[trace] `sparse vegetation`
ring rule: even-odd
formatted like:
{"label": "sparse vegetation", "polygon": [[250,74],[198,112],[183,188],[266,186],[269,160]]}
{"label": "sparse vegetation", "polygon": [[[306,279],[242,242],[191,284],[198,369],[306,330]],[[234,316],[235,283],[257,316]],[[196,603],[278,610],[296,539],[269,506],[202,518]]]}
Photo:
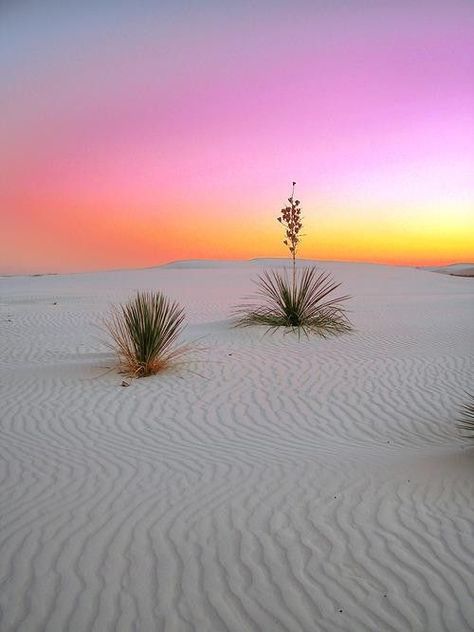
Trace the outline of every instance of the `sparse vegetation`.
{"label": "sparse vegetation", "polygon": [[474,439],[474,395],[469,395],[469,400],[461,406],[460,415],[458,422],[458,427],[461,432],[465,436],[469,438]]}
{"label": "sparse vegetation", "polygon": [[333,297],[329,296],[341,285],[334,282],[328,273],[322,272],[318,274],[315,267],[299,269],[291,280],[288,274],[275,271],[266,271],[258,278],[256,295],[264,301],[260,304],[254,303],[238,306],[235,311],[238,326],[264,325],[270,330],[284,327],[306,335],[318,334],[324,337],[344,333],[351,330],[350,323],[341,304],[348,296]]}
{"label": "sparse vegetation", "polygon": [[257,291],[251,302],[235,306],[236,326],[264,325],[270,332],[282,327],[301,335],[317,334],[324,337],[350,332],[352,327],[342,303],[350,296],[333,296],[334,291],[341,285],[334,281],[329,273],[317,271],[316,267],[296,268],[296,255],[301,238],[300,234],[302,223],[300,201],[294,199],[295,182],[293,182],[292,192],[288,200],[289,204],[281,210],[281,215],[276,219],[285,227],[285,238],[282,242],[288,247],[292,261],[291,279],[287,272],[265,271],[256,281]]}
{"label": "sparse vegetation", "polygon": [[110,346],[117,352],[119,360],[119,371],[131,377],[143,377],[155,374],[169,367],[180,356],[188,351],[187,345],[178,345],[178,339],[184,328],[185,310],[176,302],[166,297],[160,292],[138,292],[136,296],[123,305],[116,306],[112,309],[112,313],[105,323],[107,329],[112,339]]}

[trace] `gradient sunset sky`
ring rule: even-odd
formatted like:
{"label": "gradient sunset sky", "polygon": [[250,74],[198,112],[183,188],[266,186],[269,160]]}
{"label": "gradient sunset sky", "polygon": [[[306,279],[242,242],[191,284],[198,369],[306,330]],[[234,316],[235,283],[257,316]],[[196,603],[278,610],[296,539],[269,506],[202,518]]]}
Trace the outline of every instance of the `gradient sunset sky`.
{"label": "gradient sunset sky", "polygon": [[4,0],[0,4],[0,273],[62,272],[153,265],[176,259],[287,256],[277,218],[295,179],[305,218],[301,257],[420,265],[474,260],[474,2],[470,0],[333,0],[305,2],[131,1],[52,1]]}

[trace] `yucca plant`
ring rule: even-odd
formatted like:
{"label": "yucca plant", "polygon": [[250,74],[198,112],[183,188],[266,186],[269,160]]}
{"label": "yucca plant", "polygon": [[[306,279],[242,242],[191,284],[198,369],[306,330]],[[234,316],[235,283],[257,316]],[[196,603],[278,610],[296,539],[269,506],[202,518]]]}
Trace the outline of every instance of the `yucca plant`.
{"label": "yucca plant", "polygon": [[237,318],[236,326],[264,325],[269,330],[285,327],[307,336],[311,333],[323,336],[336,335],[350,331],[352,327],[341,304],[348,296],[330,296],[341,285],[334,282],[329,273],[319,272],[314,267],[297,270],[290,280],[288,272],[266,271],[258,278],[256,296],[261,302],[246,303],[236,307],[234,313]]}
{"label": "yucca plant", "polygon": [[469,395],[469,400],[461,406],[460,412],[460,416],[458,420],[458,429],[462,432],[464,436],[474,439],[474,395]]}
{"label": "yucca plant", "polygon": [[160,292],[137,292],[136,296],[123,305],[113,307],[110,317],[106,320],[105,325],[113,341],[108,345],[117,352],[119,360],[119,370],[123,373],[132,377],[143,377],[155,374],[165,369],[189,349],[186,345],[178,345],[178,339],[184,328],[185,310],[176,302],[166,297]]}
{"label": "yucca plant", "polygon": [[352,327],[341,304],[350,296],[332,296],[339,286],[327,272],[319,272],[313,267],[296,270],[296,255],[301,238],[300,233],[302,225],[300,201],[294,199],[294,188],[297,182],[293,182],[292,192],[288,200],[289,204],[282,209],[278,221],[285,227],[285,238],[283,242],[288,248],[292,261],[291,277],[287,270],[283,274],[278,271],[265,272],[258,277],[256,294],[251,302],[234,307],[235,326],[264,325],[271,332],[281,327],[297,332],[299,337],[302,331],[308,337],[310,333],[324,336],[335,335],[351,331]]}

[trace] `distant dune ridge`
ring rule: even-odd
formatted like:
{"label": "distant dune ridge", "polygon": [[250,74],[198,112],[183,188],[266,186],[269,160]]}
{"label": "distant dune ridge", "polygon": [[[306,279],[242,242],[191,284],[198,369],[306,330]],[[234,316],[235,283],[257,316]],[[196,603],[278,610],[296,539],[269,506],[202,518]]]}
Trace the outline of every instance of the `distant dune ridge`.
{"label": "distant dune ridge", "polygon": [[[228,268],[239,268],[251,265],[271,267],[289,267],[290,264],[288,258],[256,258],[248,260],[230,260],[208,259],[194,259],[173,261],[161,265],[160,267],[182,269],[187,269]],[[455,263],[444,266],[427,266],[417,267],[420,269],[447,274],[455,276],[474,276],[474,263]],[[316,265],[320,266],[338,264],[346,264],[350,263],[364,265],[390,265],[388,264],[371,264],[367,262],[355,262],[333,261],[306,259],[297,259],[296,264],[299,267],[310,265]]]}
{"label": "distant dune ridge", "polygon": [[[262,257],[245,260],[200,259],[179,260],[166,263],[158,267],[167,268],[177,268],[181,269],[194,268],[228,268],[226,267],[238,268],[251,266],[274,267],[291,267],[291,260],[287,257]],[[327,264],[331,265],[340,263],[345,264],[359,263],[362,265],[385,265],[383,264],[373,264],[365,262],[350,262],[321,260],[298,258],[296,261],[296,267],[302,267],[310,265],[316,265],[321,266]]]}
{"label": "distant dune ridge", "polygon": [[[287,260],[260,260],[248,262],[178,262],[150,269],[0,279],[0,431],[0,628],[2,632],[27,631],[294,632],[471,632],[474,628],[474,450],[460,436],[455,422],[465,391],[472,390],[474,337],[472,325],[473,281],[413,268],[337,262],[315,262],[342,282],[341,290],[351,295],[350,315],[355,332],[335,339],[303,338],[283,334],[265,335],[259,328],[235,329],[228,317],[234,304],[254,290],[253,278],[266,266],[288,264]],[[199,339],[206,349],[194,363],[181,365],[152,378],[134,380],[124,389],[98,328],[111,303],[124,302],[137,290],[160,290],[184,305],[187,317],[186,341]]]}
{"label": "distant dune ridge", "polygon": [[433,267],[427,268],[433,271],[454,276],[474,277],[474,263],[458,263],[445,266],[437,267]]}
{"label": "distant dune ridge", "polygon": [[[248,260],[230,260],[208,259],[196,259],[172,261],[159,267],[181,269],[196,268],[200,269],[215,268],[239,268],[251,266],[280,267],[289,267],[291,262],[287,257],[283,258],[256,258]],[[299,267],[307,265],[320,264],[320,262],[310,259],[298,259],[295,264]]]}

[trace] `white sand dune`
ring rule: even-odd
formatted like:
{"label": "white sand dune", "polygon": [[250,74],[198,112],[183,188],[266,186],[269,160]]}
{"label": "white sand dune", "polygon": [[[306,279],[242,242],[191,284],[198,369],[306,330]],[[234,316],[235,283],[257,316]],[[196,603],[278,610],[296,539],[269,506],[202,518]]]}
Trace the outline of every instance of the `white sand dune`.
{"label": "white sand dune", "polygon": [[[350,306],[356,333],[339,338],[300,340],[279,334],[263,336],[260,329],[233,330],[228,319],[230,307],[252,291],[252,280],[265,261],[236,265],[177,265],[153,269],[64,276],[0,278],[1,394],[0,495],[0,627],[1,631],[290,632],[473,631],[474,623],[474,450],[458,436],[454,421],[465,390],[473,389],[473,326],[474,286],[472,281],[414,269],[362,264],[324,263],[353,297]],[[188,339],[200,338],[206,349],[193,363],[121,388],[121,377],[106,368],[113,362],[97,327],[111,302],[123,300],[138,288],[160,289],[184,302],[189,317]]]}
{"label": "white sand dune", "polygon": [[474,277],[474,264],[470,263],[457,263],[439,267],[434,267],[426,268],[435,272],[452,275],[455,276]]}

